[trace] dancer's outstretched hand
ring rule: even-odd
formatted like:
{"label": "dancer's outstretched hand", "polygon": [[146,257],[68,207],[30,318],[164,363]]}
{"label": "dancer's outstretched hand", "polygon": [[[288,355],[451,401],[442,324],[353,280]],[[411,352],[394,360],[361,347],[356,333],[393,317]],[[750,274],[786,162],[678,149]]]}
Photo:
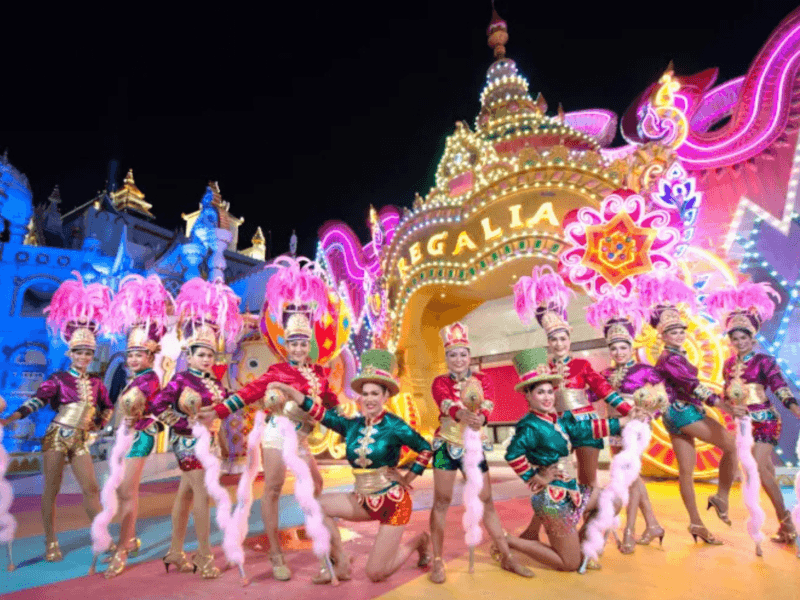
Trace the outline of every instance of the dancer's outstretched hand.
{"label": "dancer's outstretched hand", "polygon": [[289,399],[293,400],[298,404],[302,403],[304,396],[300,391],[295,388],[280,382],[272,382],[266,387],[269,389],[276,389],[280,391]]}

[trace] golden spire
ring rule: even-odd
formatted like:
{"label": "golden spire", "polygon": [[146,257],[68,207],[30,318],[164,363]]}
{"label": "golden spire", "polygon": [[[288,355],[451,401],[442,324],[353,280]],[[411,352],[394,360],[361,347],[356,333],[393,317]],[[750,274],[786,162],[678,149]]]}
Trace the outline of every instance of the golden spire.
{"label": "golden spire", "polygon": [[134,210],[149,217],[155,217],[150,211],[152,205],[144,200],[145,194],[139,190],[135,183],[132,170],[130,168],[124,179],[122,188],[110,194],[114,206],[119,210]]}
{"label": "golden spire", "polygon": [[266,256],[266,240],[260,225],[251,239],[252,247],[242,250],[240,253],[246,256],[262,261],[264,261]]}
{"label": "golden spire", "polygon": [[507,28],[507,24],[499,15],[494,7],[494,2],[493,5],[492,18],[489,26],[487,30],[488,44],[493,50],[495,59],[499,60],[504,58],[506,53],[505,45],[509,38]]}
{"label": "golden spire", "polygon": [[265,237],[262,230],[260,226],[259,226],[251,240],[251,242],[254,246],[261,245],[265,245],[266,241]]}

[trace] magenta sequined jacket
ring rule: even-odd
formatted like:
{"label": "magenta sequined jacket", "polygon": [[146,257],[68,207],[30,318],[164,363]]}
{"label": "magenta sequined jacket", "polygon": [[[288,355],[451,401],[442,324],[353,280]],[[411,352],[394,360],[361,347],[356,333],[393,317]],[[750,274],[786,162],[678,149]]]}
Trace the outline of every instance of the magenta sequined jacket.
{"label": "magenta sequined jacket", "polygon": [[172,428],[176,433],[186,436],[191,436],[191,426],[189,422],[190,407],[195,404],[199,395],[199,405],[203,407],[216,405],[222,402],[229,393],[221,383],[211,374],[191,369],[175,374],[170,381],[156,396],[153,400],[152,413],[158,420]]}
{"label": "magenta sequined jacket", "polygon": [[108,424],[113,413],[113,405],[110,400],[108,392],[101,379],[94,375],[82,374],[71,368],[67,371],[55,373],[41,383],[35,395],[20,406],[17,411],[23,418],[49,404],[53,410],[59,411],[62,406],[83,401],[93,404],[96,410],[94,417],[94,422],[98,429]]}

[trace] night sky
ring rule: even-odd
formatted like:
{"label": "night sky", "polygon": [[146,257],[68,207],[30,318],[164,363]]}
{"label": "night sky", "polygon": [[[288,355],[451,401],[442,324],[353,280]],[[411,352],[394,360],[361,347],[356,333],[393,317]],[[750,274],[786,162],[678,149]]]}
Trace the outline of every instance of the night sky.
{"label": "night sky", "polygon": [[[146,10],[133,2],[89,9],[71,3],[63,13],[45,11],[4,18],[0,124],[0,151],[7,146],[10,161],[30,178],[36,204],[44,202],[56,183],[62,188],[63,212],[93,197],[105,185],[111,160],[118,161],[118,183],[130,167],[161,225],[171,228],[183,225],[179,214],[195,210],[208,180],[217,180],[233,214],[245,217],[239,244],[246,247],[257,225],[272,231],[273,253],[285,252],[292,229],[297,229],[301,252],[313,255],[317,228],[328,219],[344,219],[365,240],[368,205],[410,205],[417,190],[424,195],[433,183],[436,165],[456,119],[474,124],[485,73],[492,60],[485,33],[492,11],[488,0],[437,0],[430,2],[262,2],[245,9],[216,4],[212,12],[190,4],[180,15],[165,2],[159,10]],[[721,82],[743,74],[770,33],[798,2],[781,0],[666,2],[540,2],[532,0],[497,0],[497,8],[509,25],[508,54],[531,83],[531,94],[542,91],[553,113],[561,101],[566,111],[597,107],[622,113],[638,93],[657,78],[672,59],[680,76],[718,65]]]}

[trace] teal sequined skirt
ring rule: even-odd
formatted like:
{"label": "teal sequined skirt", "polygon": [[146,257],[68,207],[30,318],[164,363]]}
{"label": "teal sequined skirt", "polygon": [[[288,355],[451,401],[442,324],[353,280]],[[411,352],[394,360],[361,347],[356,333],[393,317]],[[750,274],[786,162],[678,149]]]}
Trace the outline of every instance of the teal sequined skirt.
{"label": "teal sequined skirt", "polygon": [[686,426],[701,420],[705,417],[705,411],[702,407],[689,403],[677,401],[671,403],[663,417],[663,423],[668,432],[673,435],[680,435],[682,428]]}
{"label": "teal sequined skirt", "polygon": [[155,447],[156,437],[147,430],[141,430],[136,432],[136,436],[127,458],[140,458],[149,456]]}

